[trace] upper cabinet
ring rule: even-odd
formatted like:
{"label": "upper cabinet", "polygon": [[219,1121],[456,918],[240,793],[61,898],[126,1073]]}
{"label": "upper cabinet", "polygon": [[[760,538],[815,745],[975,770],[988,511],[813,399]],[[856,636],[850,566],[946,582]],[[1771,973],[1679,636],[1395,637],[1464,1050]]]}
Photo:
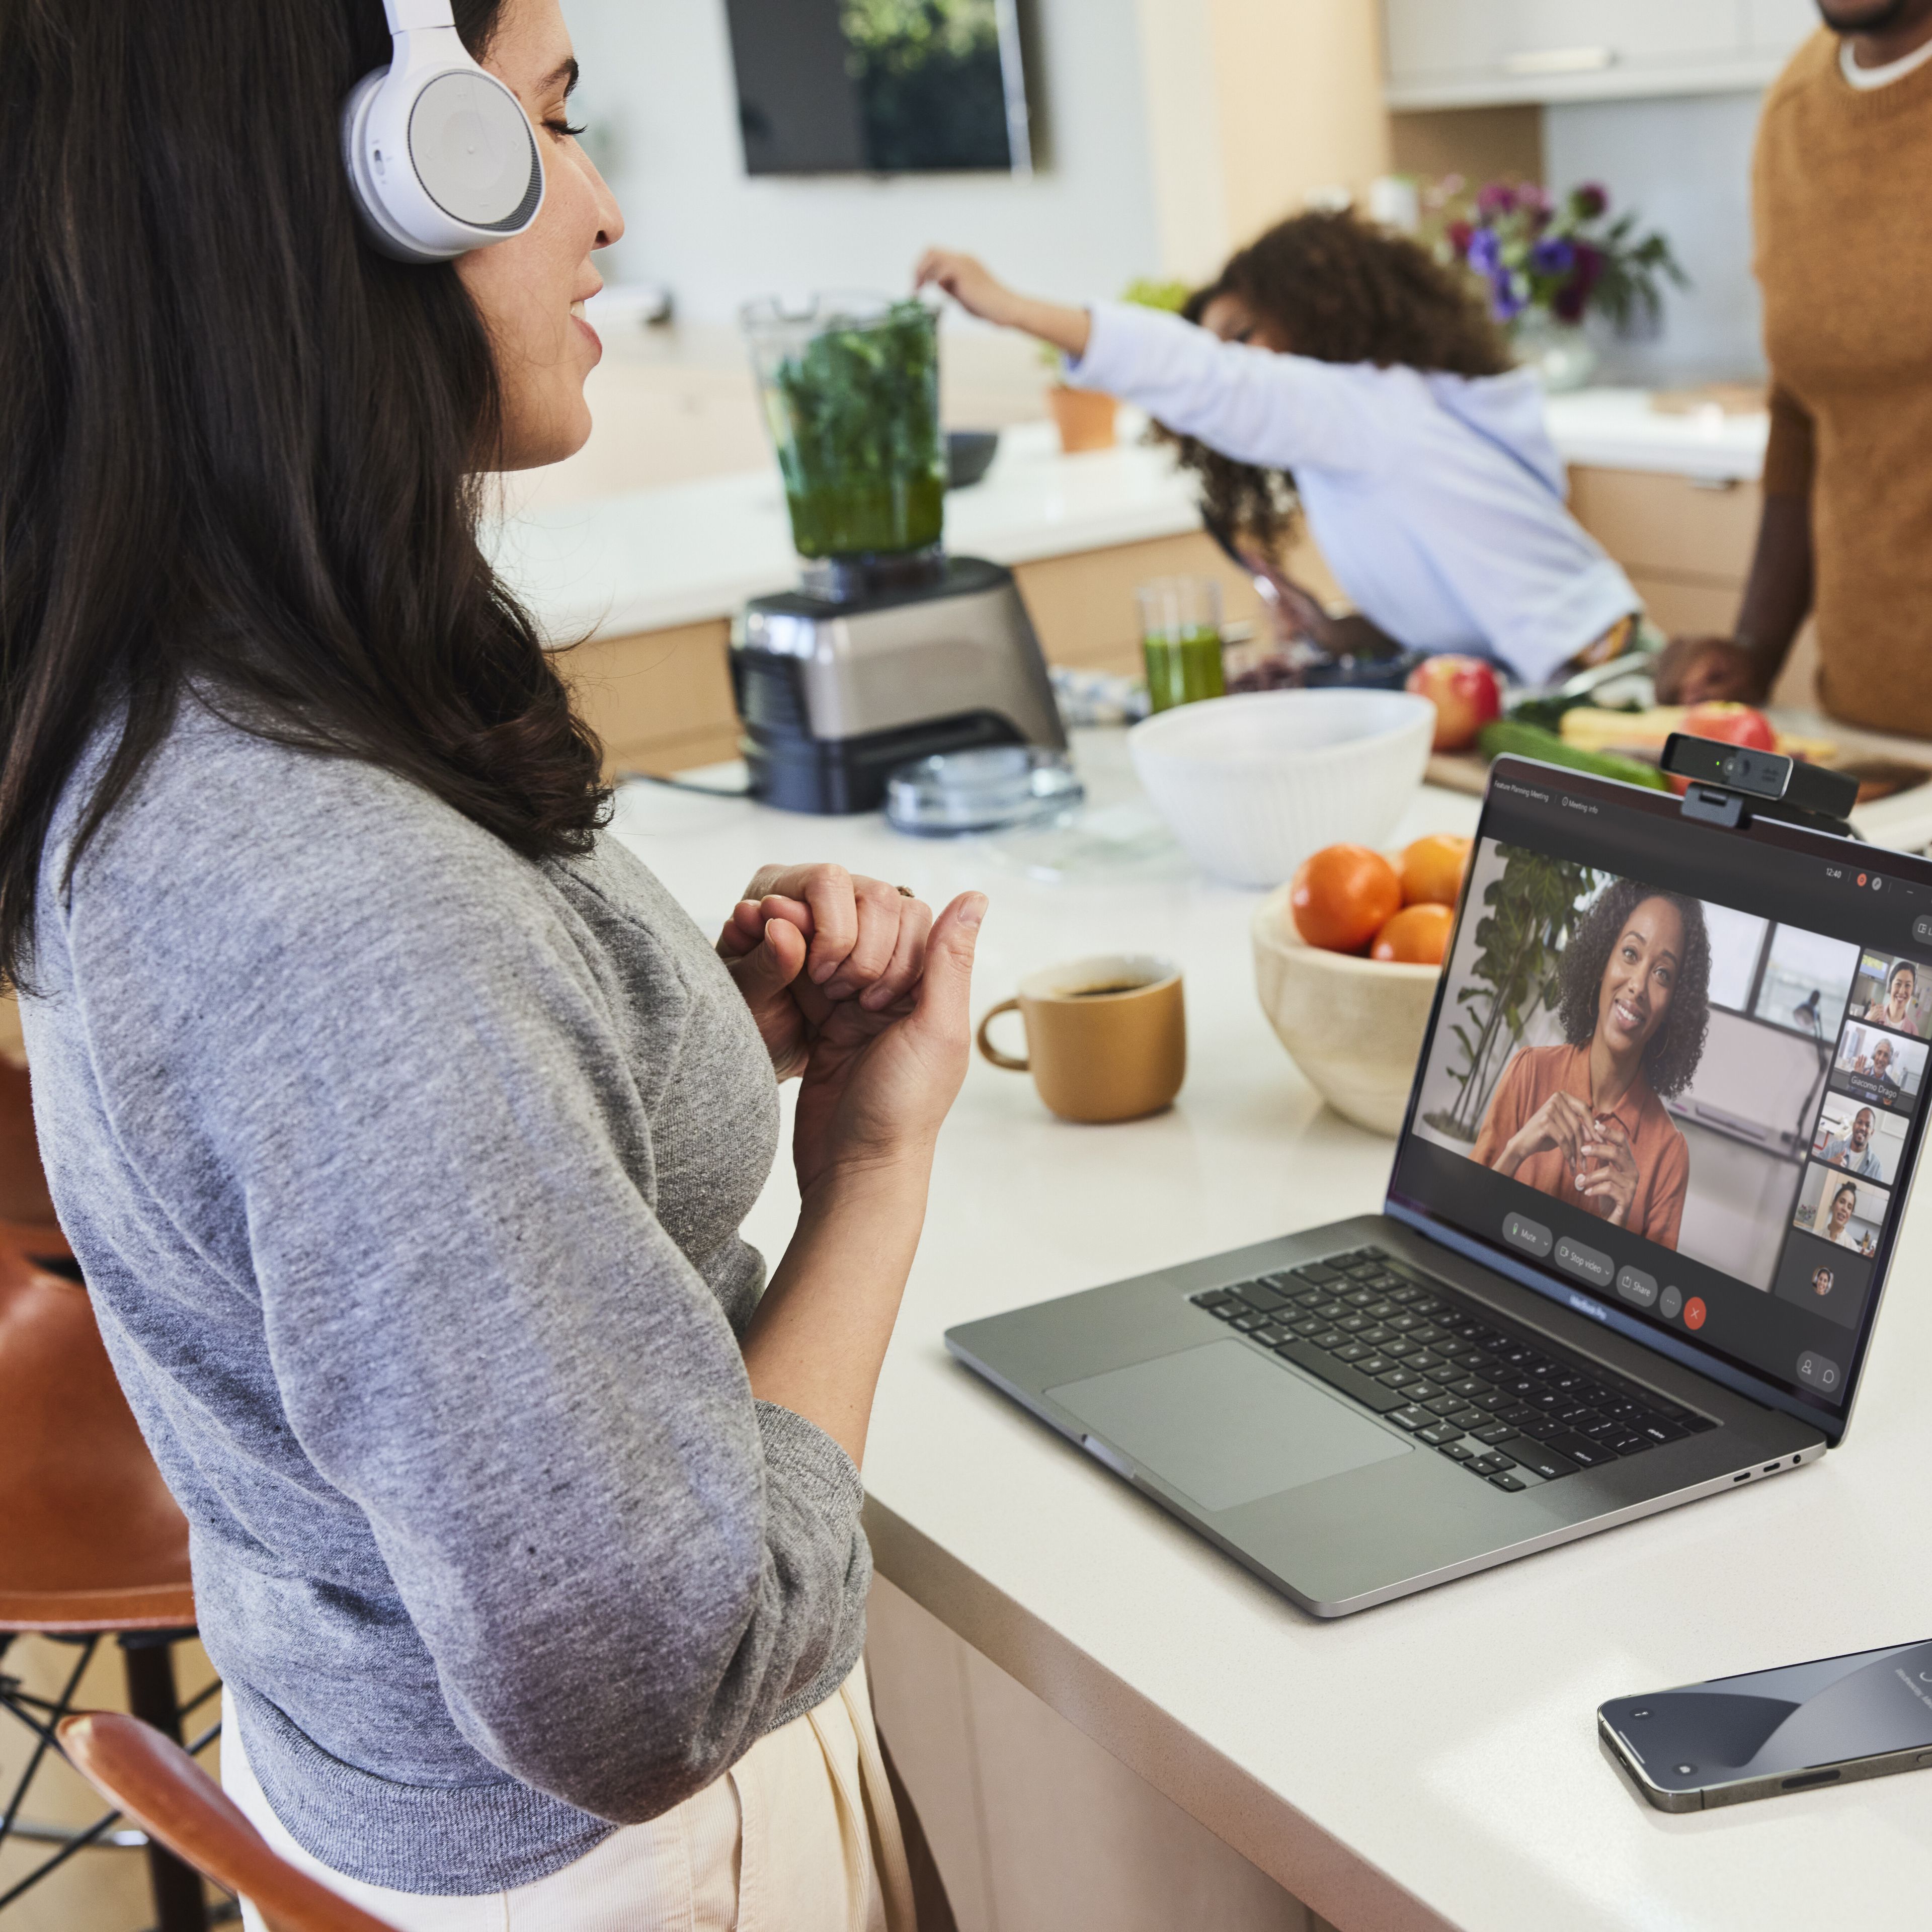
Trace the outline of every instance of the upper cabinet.
{"label": "upper cabinet", "polygon": [[1552,102],[1756,88],[1768,82],[1819,19],[1814,0],[1384,0],[1388,104],[1396,109],[1436,108],[1508,102]]}

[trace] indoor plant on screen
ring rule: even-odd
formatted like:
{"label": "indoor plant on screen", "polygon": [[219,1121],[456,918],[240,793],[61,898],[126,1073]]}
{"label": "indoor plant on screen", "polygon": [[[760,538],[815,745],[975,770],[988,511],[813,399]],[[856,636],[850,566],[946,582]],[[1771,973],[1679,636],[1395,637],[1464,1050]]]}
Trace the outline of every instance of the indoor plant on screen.
{"label": "indoor plant on screen", "polygon": [[1687,287],[1688,280],[1661,232],[1638,232],[1640,217],[1633,210],[1612,217],[1608,190],[1597,183],[1580,184],[1559,200],[1535,183],[1492,182],[1472,195],[1462,177],[1452,176],[1436,184],[1424,196],[1428,225],[1441,260],[1465,266],[1480,284],[1493,317],[1508,329],[1521,362],[1534,368],[1551,391],[1580,388],[1594,372],[1598,358],[1582,327],[1587,316],[1598,314],[1618,329],[1659,316],[1664,282]]}

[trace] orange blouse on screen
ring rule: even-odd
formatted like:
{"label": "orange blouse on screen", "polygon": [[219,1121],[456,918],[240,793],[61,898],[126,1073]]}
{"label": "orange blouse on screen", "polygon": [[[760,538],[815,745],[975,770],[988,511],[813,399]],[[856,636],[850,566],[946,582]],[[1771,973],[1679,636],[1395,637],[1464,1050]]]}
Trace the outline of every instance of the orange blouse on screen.
{"label": "orange blouse on screen", "polygon": [[[1632,1145],[1640,1178],[1627,1223],[1630,1230],[1664,1247],[1676,1248],[1688,1175],[1688,1151],[1685,1139],[1646,1082],[1640,1076],[1610,1114],[1622,1124]],[[1527,1120],[1558,1090],[1570,1092],[1589,1108],[1589,1050],[1565,1045],[1520,1050],[1508,1068],[1489,1107],[1472,1157],[1492,1168],[1502,1150]],[[1520,1165],[1514,1178],[1538,1191],[1607,1219],[1611,1204],[1606,1198],[1581,1195],[1562,1151],[1552,1149],[1531,1155]]]}

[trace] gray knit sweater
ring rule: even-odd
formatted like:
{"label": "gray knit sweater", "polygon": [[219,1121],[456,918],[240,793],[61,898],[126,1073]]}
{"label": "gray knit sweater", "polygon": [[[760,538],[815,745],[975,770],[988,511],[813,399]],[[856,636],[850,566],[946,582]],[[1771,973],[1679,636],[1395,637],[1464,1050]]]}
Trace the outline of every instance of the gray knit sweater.
{"label": "gray knit sweater", "polygon": [[91,1286],[106,1344],[159,1466],[190,1519],[200,1623],[264,1792],[298,1843],[340,1873],[424,1894],[488,1893],[536,1879],[584,1854],[613,1826],[659,1814],[722,1773],[762,1736],[830,1693],[858,1657],[870,1568],[852,1463],[815,1426],[752,1396],[737,1341],[763,1276],[737,1229],[769,1174],[778,1136],[775,1080],[748,1012],[705,938],[647,870],[607,838],[580,862],[530,863],[418,788],[364,764],[278,748],[190,708],[61,890],[81,784],[72,787],[44,865],[27,1030],[38,1125],[58,1208]]}

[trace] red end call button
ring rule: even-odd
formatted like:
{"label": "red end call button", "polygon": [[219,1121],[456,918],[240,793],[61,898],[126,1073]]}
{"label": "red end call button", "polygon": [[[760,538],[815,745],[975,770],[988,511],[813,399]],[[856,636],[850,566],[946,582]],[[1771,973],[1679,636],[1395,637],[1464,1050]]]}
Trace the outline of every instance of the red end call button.
{"label": "red end call button", "polygon": [[1687,1327],[1694,1330],[1701,1328],[1706,1321],[1707,1312],[1706,1305],[1700,1298],[1692,1297],[1685,1303],[1683,1311],[1683,1319]]}

